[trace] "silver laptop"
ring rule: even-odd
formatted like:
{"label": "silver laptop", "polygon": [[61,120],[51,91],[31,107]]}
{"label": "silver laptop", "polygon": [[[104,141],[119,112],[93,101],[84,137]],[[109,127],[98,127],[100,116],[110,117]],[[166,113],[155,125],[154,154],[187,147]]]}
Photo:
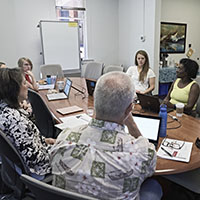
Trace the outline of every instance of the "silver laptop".
{"label": "silver laptop", "polygon": [[57,100],[66,99],[69,97],[70,90],[72,85],[72,81],[71,80],[67,78],[65,85],[64,90],[63,92],[55,93],[53,93],[47,94],[47,97],[49,101],[53,100]]}

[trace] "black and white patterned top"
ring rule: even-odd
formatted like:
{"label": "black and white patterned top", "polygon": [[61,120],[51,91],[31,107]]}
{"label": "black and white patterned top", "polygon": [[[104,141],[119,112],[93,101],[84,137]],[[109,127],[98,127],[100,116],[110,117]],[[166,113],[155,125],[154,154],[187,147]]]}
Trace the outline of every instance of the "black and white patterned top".
{"label": "black and white patterned top", "polygon": [[2,130],[14,145],[22,157],[24,161],[26,166],[27,166],[31,173],[38,175],[44,175],[51,172],[51,168],[49,164],[49,153],[50,145],[45,144],[45,137],[41,136],[39,131],[35,124],[28,118],[25,111],[20,110],[9,107],[5,102],[1,100],[0,103],[0,127]]}

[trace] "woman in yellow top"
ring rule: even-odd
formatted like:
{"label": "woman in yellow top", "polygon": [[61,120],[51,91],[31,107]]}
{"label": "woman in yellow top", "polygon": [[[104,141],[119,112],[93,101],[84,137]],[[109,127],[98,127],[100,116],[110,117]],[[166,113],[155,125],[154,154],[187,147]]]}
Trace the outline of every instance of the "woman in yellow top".
{"label": "woman in yellow top", "polygon": [[195,79],[197,75],[199,67],[199,66],[196,61],[186,58],[184,58],[180,60],[179,66],[177,69],[177,78],[172,85],[168,93],[168,94],[164,100],[164,102],[168,107],[175,108],[176,103],[184,103],[184,113],[194,116],[196,116],[196,103],[198,99],[200,91],[199,85],[192,79]]}

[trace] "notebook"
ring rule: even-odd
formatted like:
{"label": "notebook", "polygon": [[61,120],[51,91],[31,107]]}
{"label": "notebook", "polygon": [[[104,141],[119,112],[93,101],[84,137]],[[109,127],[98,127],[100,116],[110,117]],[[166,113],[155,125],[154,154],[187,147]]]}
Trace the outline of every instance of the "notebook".
{"label": "notebook", "polygon": [[[137,114],[133,114],[133,118],[135,122],[143,137],[147,138],[147,139],[157,147],[159,138],[160,129],[161,121],[161,117],[155,116],[150,116]],[[128,128],[126,127],[125,126],[125,131],[128,132]]]}
{"label": "notebook", "polygon": [[64,90],[63,92],[55,93],[53,93],[47,94],[47,97],[49,101],[54,100],[67,99],[69,96],[70,90],[72,85],[72,81],[71,80],[67,78],[65,85]]}
{"label": "notebook", "polygon": [[[137,93],[137,96],[139,100],[140,104],[144,110],[147,110],[152,112],[159,113],[161,102],[162,100],[157,97],[150,95],[143,94]],[[167,108],[167,112],[169,112],[173,111],[173,108]]]}
{"label": "notebook", "polygon": [[58,109],[57,108],[57,112],[61,113],[62,115],[69,114],[82,111],[84,110],[80,107],[75,105],[75,106],[66,107]]}
{"label": "notebook", "polygon": [[88,94],[92,96],[96,85],[96,80],[92,79],[86,79],[86,83],[88,92]]}

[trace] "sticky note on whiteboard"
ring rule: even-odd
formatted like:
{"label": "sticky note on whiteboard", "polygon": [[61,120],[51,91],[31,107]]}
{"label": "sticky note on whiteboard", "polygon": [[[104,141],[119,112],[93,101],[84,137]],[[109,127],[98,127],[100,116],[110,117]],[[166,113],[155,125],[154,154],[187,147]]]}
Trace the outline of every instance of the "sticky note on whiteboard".
{"label": "sticky note on whiteboard", "polygon": [[79,24],[75,22],[72,22],[68,23],[68,26],[71,27],[77,27],[78,25]]}

